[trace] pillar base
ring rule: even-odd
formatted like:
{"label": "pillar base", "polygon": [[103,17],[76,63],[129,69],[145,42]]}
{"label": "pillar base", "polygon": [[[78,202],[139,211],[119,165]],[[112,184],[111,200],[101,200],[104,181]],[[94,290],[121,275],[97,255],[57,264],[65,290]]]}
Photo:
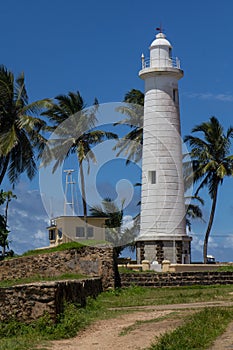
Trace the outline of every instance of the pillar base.
{"label": "pillar base", "polygon": [[137,258],[137,263],[140,264],[144,260],[148,260],[151,264],[154,260],[161,264],[163,260],[168,260],[172,263],[189,264],[191,261],[191,243],[192,237],[186,236],[178,236],[173,238],[169,237],[168,238],[162,237],[155,240],[146,240],[140,238],[136,241],[136,245],[137,251],[136,250]]}

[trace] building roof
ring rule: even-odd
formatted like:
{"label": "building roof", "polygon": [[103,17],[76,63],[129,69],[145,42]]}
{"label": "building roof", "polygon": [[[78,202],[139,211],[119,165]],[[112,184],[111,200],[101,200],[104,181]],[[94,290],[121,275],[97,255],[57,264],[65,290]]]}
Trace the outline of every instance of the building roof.
{"label": "building roof", "polygon": [[171,44],[170,43],[166,38],[166,35],[163,33],[158,33],[156,36],[156,38],[152,43],[150,47],[151,48],[159,46],[167,46],[171,48],[172,48]]}

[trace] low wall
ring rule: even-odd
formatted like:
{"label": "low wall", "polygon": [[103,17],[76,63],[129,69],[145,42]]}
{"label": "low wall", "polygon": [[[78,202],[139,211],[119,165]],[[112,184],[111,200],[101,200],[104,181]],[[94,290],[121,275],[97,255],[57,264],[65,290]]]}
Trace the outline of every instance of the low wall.
{"label": "low wall", "polygon": [[0,280],[7,280],[18,279],[37,275],[40,276],[57,276],[66,273],[76,273],[94,277],[98,276],[102,278],[103,290],[110,288],[114,288],[116,284],[117,271],[114,262],[114,251],[110,246],[105,247],[83,247],[76,249],[71,249],[63,251],[40,254],[32,256],[21,257],[8,260],[0,261]]}
{"label": "low wall", "polygon": [[233,272],[218,272],[211,271],[207,272],[195,272],[161,273],[120,273],[122,287],[127,287],[131,285],[143,286],[154,287],[177,286],[205,285],[224,284],[233,284]]}
{"label": "low wall", "polygon": [[165,272],[191,272],[216,271],[216,270],[218,266],[217,264],[172,264],[169,262],[167,262],[166,260],[162,262],[162,271]]}
{"label": "low wall", "polygon": [[90,296],[95,297],[102,291],[102,284],[100,278],[92,278],[94,279],[80,280],[73,280],[49,282],[25,284],[7,288],[0,288],[0,321],[5,321],[13,317],[20,321],[26,322],[30,322],[37,319],[41,316],[43,316],[45,312],[49,314],[52,320],[55,322],[58,316],[63,310],[65,302],[76,302],[85,305],[86,297]]}

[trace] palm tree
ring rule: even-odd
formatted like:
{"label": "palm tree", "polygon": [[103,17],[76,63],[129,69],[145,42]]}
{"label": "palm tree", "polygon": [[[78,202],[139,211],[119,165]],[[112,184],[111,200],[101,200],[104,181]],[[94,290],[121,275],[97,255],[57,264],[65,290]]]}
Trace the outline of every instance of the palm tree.
{"label": "palm tree", "polygon": [[203,214],[201,209],[199,205],[198,204],[190,203],[190,199],[192,201],[198,201],[202,206],[204,203],[204,202],[202,198],[198,196],[193,196],[189,197],[185,197],[185,201],[189,203],[185,204],[186,222],[186,226],[190,232],[191,230],[191,220],[194,219],[200,219],[204,221],[203,218]]}
{"label": "palm tree", "polygon": [[134,244],[131,243],[134,241],[135,235],[133,230],[127,229],[122,230],[124,212],[123,211],[124,204],[124,200],[122,201],[120,209],[111,198],[108,197],[103,200],[101,205],[96,205],[90,208],[90,212],[92,216],[103,217],[107,218],[105,222],[106,228],[106,240],[112,243],[115,248],[116,253],[118,258],[124,247],[128,246],[134,249]]}
{"label": "palm tree", "polygon": [[129,125],[132,130],[126,134],[123,138],[119,140],[113,150],[119,149],[117,156],[123,153],[127,158],[126,165],[131,161],[138,162],[141,158],[142,154],[143,130],[143,115],[144,95],[140,90],[133,89],[125,94],[124,101],[126,104],[117,108],[117,111],[127,116],[126,118],[114,124],[114,125],[118,125],[122,124],[125,125]]}
{"label": "palm tree", "polygon": [[39,158],[45,145],[46,140],[40,132],[45,128],[46,124],[39,116],[43,108],[48,107],[50,102],[46,99],[30,103],[28,97],[25,85],[25,80],[23,72],[15,79],[14,74],[1,64],[0,69],[0,185],[7,172],[10,182],[14,185],[19,178],[20,174],[26,172],[27,176],[31,180],[35,174],[37,169],[36,162],[36,151]]}
{"label": "palm tree", "polygon": [[203,187],[207,186],[209,194],[212,200],[212,203],[209,220],[204,240],[203,251],[204,264],[207,262],[207,256],[208,242],[214,218],[219,187],[223,183],[223,179],[227,176],[233,176],[233,155],[230,155],[231,139],[233,136],[233,128],[229,127],[225,135],[223,127],[216,117],[212,116],[208,122],[204,122],[192,129],[192,133],[200,132],[202,134],[202,138],[190,135],[185,137],[184,141],[190,145],[191,149],[190,156],[193,161],[194,177],[194,182],[198,182],[198,187],[194,195],[197,196],[199,192]]}
{"label": "palm tree", "polygon": [[50,141],[51,146],[48,146],[43,155],[43,165],[45,166],[53,160],[56,160],[52,171],[55,171],[59,165],[61,165],[70,154],[75,153],[77,156],[79,166],[81,185],[81,190],[83,209],[84,220],[87,224],[87,208],[86,199],[85,180],[83,166],[83,162],[86,161],[88,165],[88,174],[90,170],[90,162],[96,162],[96,159],[91,147],[103,142],[105,139],[116,139],[117,135],[113,133],[95,129],[96,121],[97,123],[96,114],[98,107],[98,101],[95,99],[93,107],[89,109],[85,109],[85,103],[79,92],[69,92],[68,95],[60,95],[56,97],[57,103],[54,103],[54,105],[42,114],[46,115],[53,124],[50,130],[54,130],[55,138]]}

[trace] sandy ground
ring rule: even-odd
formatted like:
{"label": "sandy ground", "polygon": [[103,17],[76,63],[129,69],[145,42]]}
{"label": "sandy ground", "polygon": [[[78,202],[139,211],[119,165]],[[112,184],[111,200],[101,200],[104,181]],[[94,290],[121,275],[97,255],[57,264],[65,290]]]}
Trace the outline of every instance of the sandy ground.
{"label": "sandy ground", "polygon": [[[114,319],[104,320],[95,323],[85,330],[79,333],[76,337],[71,339],[51,342],[48,348],[50,350],[122,350],[141,350],[149,347],[156,337],[166,332],[174,329],[182,323],[183,316],[202,307],[223,306],[233,305],[233,303],[211,302],[207,303],[177,304],[173,305],[150,306],[137,308],[138,311],[132,308],[133,312],[122,315]],[[208,350],[218,350],[233,349],[233,322],[224,334],[218,338],[213,346]],[[125,335],[120,335],[121,331],[126,327],[134,325],[136,321],[146,321],[160,318],[161,316],[166,318],[156,321],[139,324],[132,330]]]}
{"label": "sandy ground", "polygon": [[172,319],[170,320],[166,319],[159,322],[155,322],[142,324],[124,336],[120,336],[120,332],[125,328],[133,324],[137,321],[143,321],[158,318],[170,314],[172,311],[167,310],[163,311],[150,311],[148,310],[144,312],[137,312],[130,314],[126,314],[114,319],[100,321],[79,334],[78,336],[72,339],[53,342],[51,349],[54,350],[100,350],[114,350],[125,349],[130,350],[143,349],[151,344],[155,337],[158,336],[166,331],[171,330],[178,326],[183,321],[180,319]]}
{"label": "sandy ground", "polygon": [[215,343],[214,344],[209,350],[233,350],[233,321],[228,327],[226,331],[223,335],[216,339]]}

